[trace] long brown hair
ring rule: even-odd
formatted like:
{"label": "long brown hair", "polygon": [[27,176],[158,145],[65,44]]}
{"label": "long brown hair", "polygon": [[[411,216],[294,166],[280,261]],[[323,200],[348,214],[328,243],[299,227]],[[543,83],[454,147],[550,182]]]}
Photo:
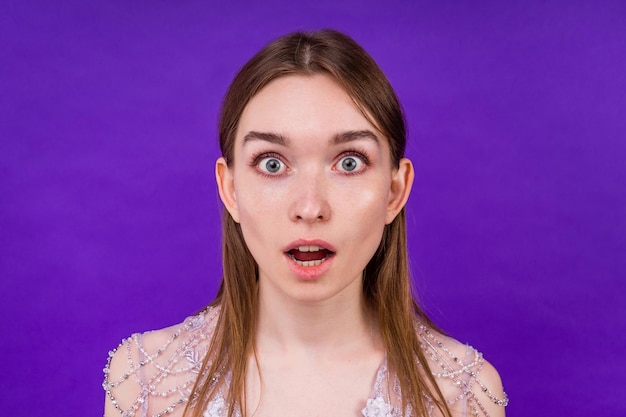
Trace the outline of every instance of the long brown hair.
{"label": "long brown hair", "polygon": [[[379,67],[363,48],[348,36],[333,30],[324,30],[312,33],[295,33],[284,36],[269,44],[244,65],[231,84],[224,99],[219,126],[219,137],[222,154],[229,166],[233,165],[235,137],[241,115],[249,101],[265,86],[276,78],[292,74],[309,75],[322,73],[332,76],[347,92],[366,117],[388,140],[393,166],[397,167],[405,151],[406,133],[404,117],[398,100],[392,87]],[[364,270],[363,289],[368,304],[377,315],[388,363],[397,375],[401,385],[403,409],[410,406],[416,415],[428,415],[424,395],[435,400],[443,415],[451,417],[442,394],[429,368],[416,333],[416,319],[428,326],[437,329],[414,299],[411,289],[406,240],[405,213],[403,209],[385,229],[378,249]],[[201,417],[210,399],[217,395],[226,375],[230,374],[231,381],[227,392],[227,403],[231,417],[238,406],[245,417],[245,378],[248,358],[254,351],[254,337],[256,325],[258,267],[246,245],[240,227],[225,209],[223,216],[223,279],[217,296],[212,305],[220,305],[220,311],[215,333],[185,413],[194,417]]]}

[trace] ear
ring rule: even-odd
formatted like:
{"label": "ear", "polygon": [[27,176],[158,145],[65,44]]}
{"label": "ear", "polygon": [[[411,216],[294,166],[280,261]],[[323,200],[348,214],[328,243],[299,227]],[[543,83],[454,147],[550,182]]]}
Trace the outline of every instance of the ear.
{"label": "ear", "polygon": [[215,172],[216,180],[221,200],[235,222],[239,223],[239,216],[235,188],[234,178],[232,170],[227,164],[225,158],[221,157],[216,161]]}
{"label": "ear", "polygon": [[413,166],[410,160],[405,158],[402,158],[399,163],[399,167],[392,174],[391,184],[389,194],[387,209],[386,224],[390,224],[405,205],[409,197],[413,182],[414,176]]}

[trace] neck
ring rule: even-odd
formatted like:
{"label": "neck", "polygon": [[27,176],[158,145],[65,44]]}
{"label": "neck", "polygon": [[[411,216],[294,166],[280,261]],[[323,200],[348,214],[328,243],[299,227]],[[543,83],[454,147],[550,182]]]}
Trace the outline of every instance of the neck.
{"label": "neck", "polygon": [[314,354],[321,355],[342,350],[347,354],[357,349],[379,346],[377,329],[374,316],[368,309],[361,288],[361,280],[357,280],[343,291],[329,298],[316,300],[311,296],[318,288],[304,289],[308,295],[302,299],[290,297],[259,280],[259,310],[256,335],[256,345],[259,351],[270,349],[275,352]]}

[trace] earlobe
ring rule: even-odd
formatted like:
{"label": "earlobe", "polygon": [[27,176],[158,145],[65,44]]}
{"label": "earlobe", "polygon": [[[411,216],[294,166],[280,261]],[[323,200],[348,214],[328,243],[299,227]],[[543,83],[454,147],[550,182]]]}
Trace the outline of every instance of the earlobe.
{"label": "earlobe", "polygon": [[234,177],[231,168],[227,165],[226,160],[222,157],[217,159],[215,167],[215,175],[220,197],[225,207],[228,211],[235,222],[239,223],[239,218],[237,202],[235,190]]}
{"label": "earlobe", "polygon": [[393,172],[389,194],[387,209],[386,224],[390,224],[395,218],[405,205],[408,200],[412,186],[414,177],[414,173],[412,164],[410,160],[406,158],[401,158],[398,169]]}

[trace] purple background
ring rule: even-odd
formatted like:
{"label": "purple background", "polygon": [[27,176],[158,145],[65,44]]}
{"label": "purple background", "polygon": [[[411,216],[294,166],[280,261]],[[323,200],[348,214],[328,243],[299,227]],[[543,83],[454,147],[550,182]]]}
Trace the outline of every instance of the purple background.
{"label": "purple background", "polygon": [[348,32],[374,56],[392,81],[406,109],[410,132],[408,155],[415,163],[417,176],[409,207],[410,245],[414,275],[426,307],[448,332],[478,348],[500,371],[511,400],[508,415],[617,416],[626,414],[623,353],[626,349],[624,278],[626,263],[626,2],[449,2],[280,1],[248,2],[81,2],[5,2],[0,18],[0,251],[2,342],[0,380],[3,416],[102,415],[102,370],[108,350],[128,334],[177,323],[213,299],[220,271],[219,203],[213,178],[213,162],[218,155],[215,127],[221,97],[238,68],[267,41],[292,30],[332,27]]}

